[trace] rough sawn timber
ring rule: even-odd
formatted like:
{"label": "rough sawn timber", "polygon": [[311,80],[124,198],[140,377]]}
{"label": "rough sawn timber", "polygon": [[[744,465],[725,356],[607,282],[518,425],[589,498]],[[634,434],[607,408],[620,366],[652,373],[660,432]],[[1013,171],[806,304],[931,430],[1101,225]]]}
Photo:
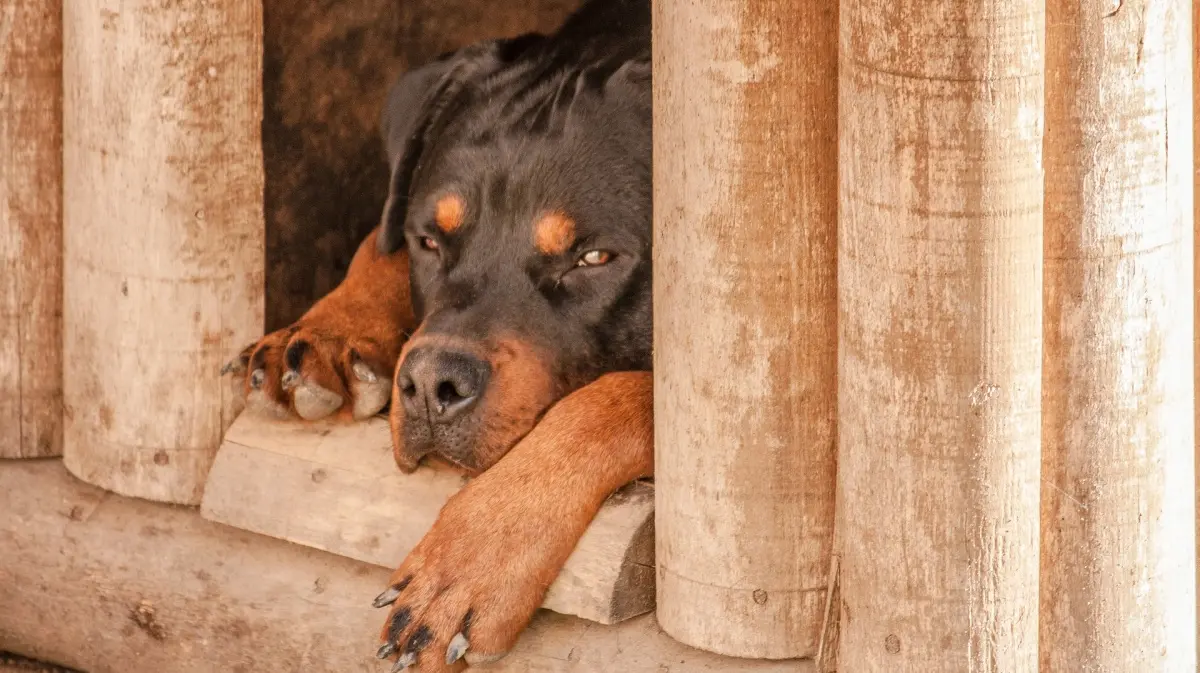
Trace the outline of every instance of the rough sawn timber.
{"label": "rough sawn timber", "polygon": [[0,458],[22,458],[60,455],[62,447],[62,360],[61,356],[62,280],[62,3],[33,0],[6,0],[0,7]]}

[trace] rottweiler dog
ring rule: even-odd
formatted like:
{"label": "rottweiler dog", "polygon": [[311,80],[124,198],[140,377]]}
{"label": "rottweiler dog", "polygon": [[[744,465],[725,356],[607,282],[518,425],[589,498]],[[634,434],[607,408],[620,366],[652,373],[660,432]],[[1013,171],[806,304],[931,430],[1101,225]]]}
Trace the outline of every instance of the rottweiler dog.
{"label": "rottweiler dog", "polygon": [[427,456],[447,461],[474,477],[445,506],[433,527],[397,570],[375,604],[389,609],[378,655],[425,672],[457,670],[467,662],[487,661],[508,652],[602,503],[616,488],[653,472],[651,253],[651,0],[588,0],[553,35],[527,34],[470,45],[402,75],[390,91],[381,125],[392,176],[380,224],[360,246],[342,283],[295,323],[249,346],[230,367],[244,374],[248,406],[305,419],[364,419],[388,409],[397,466],[409,473]]}

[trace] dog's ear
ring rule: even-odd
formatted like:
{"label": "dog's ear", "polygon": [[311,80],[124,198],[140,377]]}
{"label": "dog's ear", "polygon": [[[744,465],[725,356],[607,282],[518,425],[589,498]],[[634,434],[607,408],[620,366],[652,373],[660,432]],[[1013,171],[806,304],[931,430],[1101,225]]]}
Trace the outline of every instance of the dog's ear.
{"label": "dog's ear", "polygon": [[482,42],[442,55],[434,61],[402,75],[390,89],[381,117],[380,126],[391,172],[388,196],[384,205],[377,242],[379,251],[388,255],[404,245],[404,227],[413,176],[420,164],[422,154],[453,113],[468,86],[490,75],[544,38],[538,33],[528,33],[517,37]]}

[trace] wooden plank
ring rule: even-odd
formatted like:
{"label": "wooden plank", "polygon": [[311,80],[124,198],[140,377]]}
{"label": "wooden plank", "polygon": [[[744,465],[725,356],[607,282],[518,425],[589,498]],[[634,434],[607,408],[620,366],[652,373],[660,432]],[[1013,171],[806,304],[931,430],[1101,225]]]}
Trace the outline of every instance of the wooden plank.
{"label": "wooden plank", "polygon": [[61,357],[62,287],[62,3],[42,0],[5,0],[0,6],[0,458],[42,457],[62,454],[62,361]]}
{"label": "wooden plank", "polygon": [[198,504],[211,459],[244,397],[219,373],[223,362],[262,333],[264,256],[261,69],[262,0],[222,0],[186,5],[149,0],[81,0],[63,3],[64,21],[64,460],[79,478],[123,494],[180,504]]}
{"label": "wooden plank", "polygon": [[797,3],[792,0],[659,0],[654,3],[654,364],[659,595],[657,615],[664,629],[683,642],[727,655],[770,658],[814,655],[818,650],[826,601],[835,506],[837,319],[836,289],[837,125],[837,2]]}
{"label": "wooden plank", "polygon": [[[429,529],[444,503],[466,483],[459,473],[445,466],[427,466],[408,476],[400,473],[393,462],[390,433],[385,417],[354,424],[322,423],[305,424],[244,413],[231,425],[211,470],[200,510],[207,519],[388,568],[398,565]],[[614,495],[596,517],[545,598],[544,607],[607,625],[654,609],[654,567],[653,488],[649,483],[633,483]]]}
{"label": "wooden plank", "polygon": [[[62,664],[90,673],[266,673],[271,672],[338,673],[387,671],[391,664],[373,659],[384,612],[369,606],[390,575],[387,569],[205,521],[194,510],[113,495],[72,478],[57,461],[0,462],[0,599],[0,649]],[[485,670],[519,673],[813,673],[810,662],[770,662],[727,659],[685,647],[659,631],[651,614],[608,627],[542,610],[509,655]]]}
{"label": "wooden plank", "polygon": [[1040,406],[1042,362],[1042,137],[1045,11],[1043,0],[845,0],[840,4],[839,410],[838,503],[841,615],[838,667],[850,673],[961,673],[965,671],[1038,672]]}
{"label": "wooden plank", "polygon": [[1112,5],[1104,14],[1069,0],[1047,2],[1045,281],[1045,371],[1043,377],[1043,458],[1040,670],[1196,672],[1193,319],[1192,144],[1176,141],[1192,131],[1190,0]]}

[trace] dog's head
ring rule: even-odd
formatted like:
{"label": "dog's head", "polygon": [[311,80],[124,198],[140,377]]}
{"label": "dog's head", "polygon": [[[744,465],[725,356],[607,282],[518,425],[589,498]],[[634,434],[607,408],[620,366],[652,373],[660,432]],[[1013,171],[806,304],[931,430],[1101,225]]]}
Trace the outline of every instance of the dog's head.
{"label": "dog's head", "polygon": [[435,454],[475,474],[495,463],[530,430],[549,406],[570,392],[610,371],[651,368],[651,135],[650,64],[646,58],[595,60],[582,67],[547,67],[541,36],[530,35],[472,46],[404,75],[392,90],[382,124],[393,174],[379,234],[380,249],[388,254],[406,246],[410,255],[413,304],[421,323],[404,348],[395,374],[391,420],[397,462],[405,472],[414,469],[423,456]]}

